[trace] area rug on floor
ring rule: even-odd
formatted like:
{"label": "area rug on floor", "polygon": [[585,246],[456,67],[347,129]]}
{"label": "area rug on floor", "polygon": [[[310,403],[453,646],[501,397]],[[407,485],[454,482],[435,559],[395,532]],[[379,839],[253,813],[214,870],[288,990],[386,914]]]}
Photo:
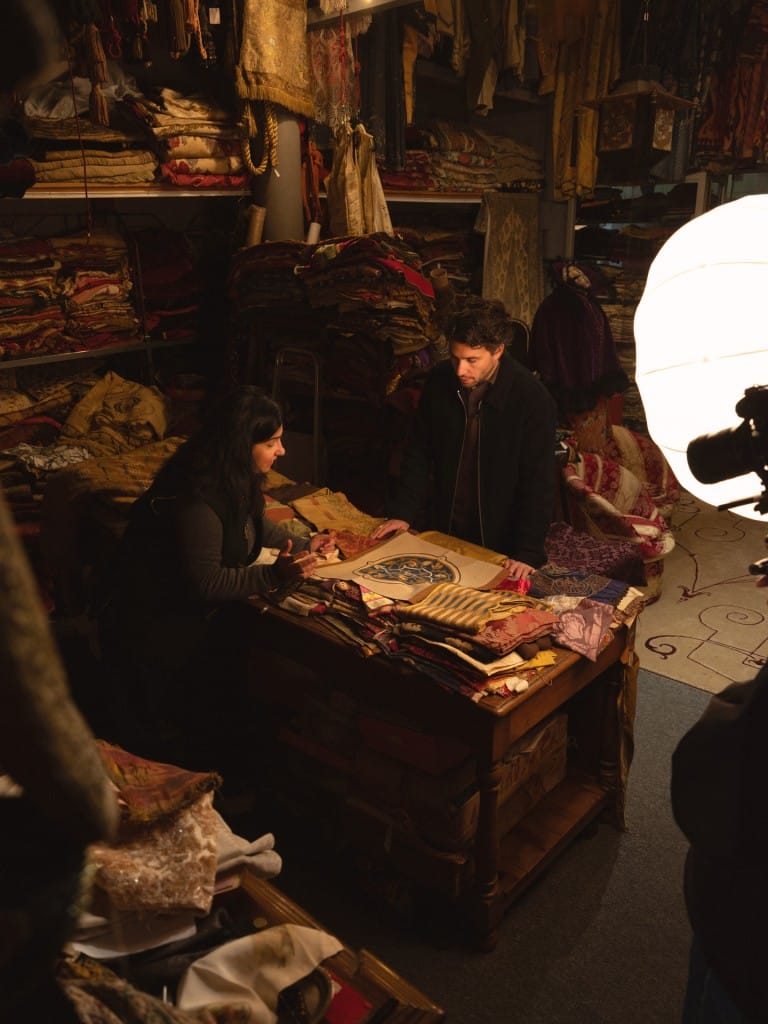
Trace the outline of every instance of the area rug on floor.
{"label": "area rug on floor", "polygon": [[642,668],[714,693],[732,682],[750,679],[768,658],[768,590],[756,587],[756,577],[749,574],[748,565],[766,556],[766,525],[729,512],[720,512],[685,492],[671,522],[676,547],[665,560],[661,599],[644,610],[638,619],[636,648]]}

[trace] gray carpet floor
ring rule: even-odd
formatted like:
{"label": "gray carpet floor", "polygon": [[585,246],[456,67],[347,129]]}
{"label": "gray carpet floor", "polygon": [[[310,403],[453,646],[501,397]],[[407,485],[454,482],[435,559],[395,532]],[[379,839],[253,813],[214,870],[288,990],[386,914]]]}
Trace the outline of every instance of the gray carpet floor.
{"label": "gray carpet floor", "polygon": [[682,897],[682,872],[686,845],[672,818],[669,797],[670,756],[679,738],[705,708],[708,693],[641,669],[635,734],[636,745],[627,794],[627,829],[623,834],[602,823],[570,847],[506,914],[497,947],[489,954],[469,950],[449,920],[432,919],[427,931],[418,911],[405,915],[388,912],[306,857],[293,859],[289,849],[282,849],[286,865],[276,884],[349,945],[369,949],[445,1009],[452,1024],[674,1024],[680,1017],[686,978],[690,932]]}

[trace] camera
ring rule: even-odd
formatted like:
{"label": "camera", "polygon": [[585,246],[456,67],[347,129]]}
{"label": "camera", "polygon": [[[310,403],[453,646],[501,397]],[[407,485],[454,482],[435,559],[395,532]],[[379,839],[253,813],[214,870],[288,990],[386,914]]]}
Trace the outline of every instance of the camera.
{"label": "camera", "polygon": [[690,470],[701,483],[710,484],[754,472],[758,475],[763,485],[763,494],[758,497],[746,498],[727,507],[757,501],[756,510],[764,515],[768,510],[768,395],[768,386],[756,386],[747,389],[735,407],[736,413],[743,418],[738,426],[694,438],[687,447],[687,459]]}

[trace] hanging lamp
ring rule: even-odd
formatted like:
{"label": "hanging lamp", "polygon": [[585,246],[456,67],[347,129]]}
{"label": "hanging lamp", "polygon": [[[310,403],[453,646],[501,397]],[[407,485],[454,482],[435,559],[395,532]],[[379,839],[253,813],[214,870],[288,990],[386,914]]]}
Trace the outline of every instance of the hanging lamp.
{"label": "hanging lamp", "polygon": [[623,184],[642,183],[648,180],[655,165],[672,151],[676,115],[679,110],[693,108],[695,104],[670,92],[658,80],[660,69],[648,63],[648,32],[650,17],[650,0],[643,0],[639,35],[642,41],[642,60],[640,64],[630,66],[627,73],[608,94],[595,100],[586,101],[581,105],[599,111],[599,119],[596,149],[599,163],[598,178],[601,184]]}

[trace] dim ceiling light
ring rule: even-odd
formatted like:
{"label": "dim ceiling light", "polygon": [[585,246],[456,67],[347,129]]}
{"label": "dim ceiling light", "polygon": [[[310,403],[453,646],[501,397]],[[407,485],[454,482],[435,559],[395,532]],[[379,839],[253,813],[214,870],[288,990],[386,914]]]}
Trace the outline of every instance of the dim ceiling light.
{"label": "dim ceiling light", "polygon": [[[737,508],[742,515],[761,520],[768,518],[753,508],[764,487],[756,471],[766,462],[764,454],[758,466],[756,455],[766,437],[757,435],[754,422],[745,420],[742,400],[747,389],[768,386],[768,195],[755,195],[727,203],[692,220],[670,236],[653,261],[634,321],[636,345],[636,376],[651,436],[660,447],[684,489],[716,507],[755,498]],[[691,473],[687,449],[693,439],[719,432],[728,444],[718,443],[715,469],[702,475],[698,461],[692,460],[699,476],[709,476],[716,483],[702,483]],[[702,451],[698,441],[693,451]]]}

